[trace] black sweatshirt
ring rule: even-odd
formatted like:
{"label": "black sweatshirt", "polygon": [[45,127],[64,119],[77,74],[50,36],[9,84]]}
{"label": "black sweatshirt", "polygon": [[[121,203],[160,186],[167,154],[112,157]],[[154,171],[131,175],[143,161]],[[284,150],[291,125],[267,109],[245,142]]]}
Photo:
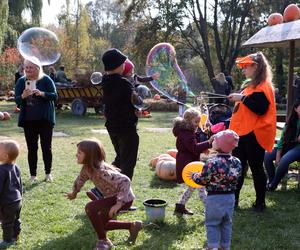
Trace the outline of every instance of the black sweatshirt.
{"label": "black sweatshirt", "polygon": [[252,111],[258,115],[264,115],[267,111],[270,103],[269,102],[267,98],[263,92],[255,92],[243,99],[243,104],[249,108]]}
{"label": "black sweatshirt", "polygon": [[122,77],[118,74],[113,74],[109,75],[104,75],[102,80],[103,94],[103,102],[105,106],[105,113],[106,121],[105,125],[107,128],[108,132],[118,132],[135,131],[138,119],[135,113],[135,109],[131,101],[133,90],[131,83],[126,79]]}

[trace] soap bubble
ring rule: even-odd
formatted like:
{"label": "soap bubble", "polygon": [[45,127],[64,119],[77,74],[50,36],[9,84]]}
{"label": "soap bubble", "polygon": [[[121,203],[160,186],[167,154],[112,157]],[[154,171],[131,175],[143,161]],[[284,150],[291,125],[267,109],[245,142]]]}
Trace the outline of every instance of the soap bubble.
{"label": "soap bubble", "polygon": [[102,79],[102,73],[100,72],[94,72],[93,74],[92,72],[90,79],[92,83],[92,84],[96,85],[100,83],[101,83]]}
{"label": "soap bubble", "polygon": [[147,56],[146,69],[146,75],[152,75],[157,72],[161,75],[159,78],[150,82],[153,88],[161,94],[171,100],[182,104],[178,99],[178,97],[176,93],[179,87],[185,91],[187,96],[195,97],[195,96],[189,88],[186,79],[177,62],[175,48],[171,44],[167,43],[159,43],[152,48],[149,52]]}
{"label": "soap bubble", "polygon": [[136,98],[133,99],[135,108],[139,110],[145,110],[149,109],[150,105],[148,99],[152,97],[151,91],[150,90],[147,86],[143,85],[138,85],[140,86],[136,87],[135,91],[137,95]]}
{"label": "soap bubble", "polygon": [[55,33],[49,30],[42,28],[38,27],[34,27],[26,30],[22,33],[18,39],[17,44],[18,49],[21,55],[26,59],[34,57],[38,58],[42,65],[51,65],[58,61],[61,55],[59,52],[59,41]]}
{"label": "soap bubble", "polygon": [[147,86],[143,85],[138,85],[140,86],[136,87],[136,90],[139,96],[143,99],[147,98],[151,98],[152,96],[150,89]]}

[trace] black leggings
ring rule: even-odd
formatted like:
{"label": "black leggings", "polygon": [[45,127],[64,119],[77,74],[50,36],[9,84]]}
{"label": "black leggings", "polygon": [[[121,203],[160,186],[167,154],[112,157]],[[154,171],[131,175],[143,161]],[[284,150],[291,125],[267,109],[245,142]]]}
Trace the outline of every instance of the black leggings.
{"label": "black leggings", "polygon": [[259,145],[253,132],[248,134],[240,137],[238,146],[233,152],[233,156],[239,158],[241,162],[243,172],[241,177],[239,178],[236,193],[235,191],[236,203],[238,203],[240,191],[243,185],[244,181],[248,168],[248,163],[251,170],[253,178],[254,186],[256,194],[256,203],[261,204],[265,203],[266,184],[266,180],[267,181],[263,165],[265,150]]}
{"label": "black leggings", "polygon": [[25,122],[24,127],[24,132],[28,150],[28,160],[30,171],[31,176],[37,176],[38,148],[38,140],[40,136],[40,141],[41,145],[44,164],[45,173],[50,175],[52,166],[52,147],[51,149],[53,130],[53,125],[47,121],[43,120],[38,121],[29,121]]}

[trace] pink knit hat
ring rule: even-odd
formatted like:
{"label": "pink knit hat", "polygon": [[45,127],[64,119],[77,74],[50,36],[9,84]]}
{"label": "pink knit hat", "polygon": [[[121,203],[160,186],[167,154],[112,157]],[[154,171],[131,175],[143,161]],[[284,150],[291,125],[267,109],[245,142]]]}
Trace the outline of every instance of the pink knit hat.
{"label": "pink knit hat", "polygon": [[126,76],[129,72],[133,70],[135,66],[134,65],[129,59],[126,59],[125,64],[124,70],[123,72],[123,76]]}
{"label": "pink knit hat", "polygon": [[230,153],[234,148],[238,146],[239,136],[232,130],[227,129],[227,130],[222,131],[217,133],[214,138],[216,149],[220,149],[222,152],[226,153]]}

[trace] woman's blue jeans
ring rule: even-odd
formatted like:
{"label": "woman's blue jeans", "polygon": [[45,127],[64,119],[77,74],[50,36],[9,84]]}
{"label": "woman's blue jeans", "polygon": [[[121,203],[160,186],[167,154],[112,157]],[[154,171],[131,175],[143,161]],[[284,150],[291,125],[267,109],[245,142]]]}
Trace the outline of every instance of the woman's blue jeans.
{"label": "woman's blue jeans", "polygon": [[267,152],[265,154],[264,160],[264,164],[266,169],[269,180],[269,182],[271,186],[276,188],[284,176],[287,174],[289,166],[292,163],[300,160],[300,146],[299,148],[298,146],[293,148],[286,153],[282,156],[277,167],[275,172],[275,167],[274,162],[276,158],[277,149],[275,147],[271,153]]}

